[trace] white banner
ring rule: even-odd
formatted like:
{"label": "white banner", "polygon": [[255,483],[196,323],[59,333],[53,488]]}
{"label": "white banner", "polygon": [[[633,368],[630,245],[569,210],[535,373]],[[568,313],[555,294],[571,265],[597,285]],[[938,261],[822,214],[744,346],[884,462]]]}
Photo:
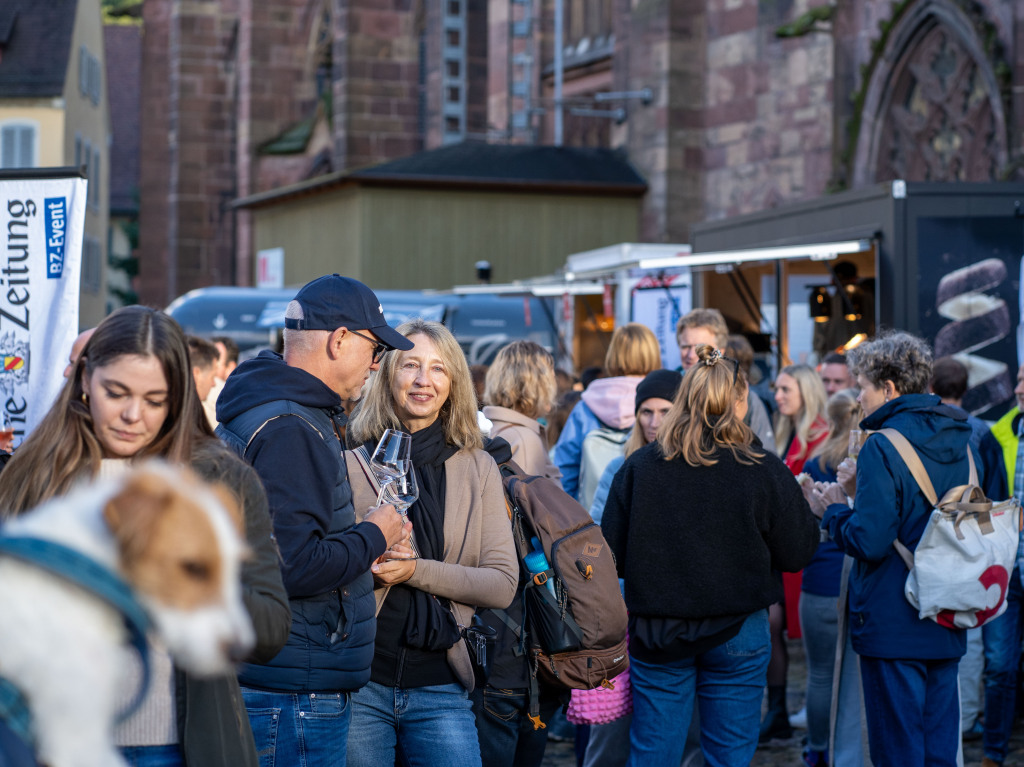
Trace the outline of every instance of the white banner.
{"label": "white banner", "polygon": [[72,343],[78,332],[81,257],[87,185],[84,179],[74,177],[47,179],[0,179],[0,216],[3,222],[4,247],[0,259],[0,355],[4,360],[0,372],[0,403],[15,425],[15,446],[31,431],[50,407],[64,382],[62,375]]}
{"label": "white banner", "polygon": [[691,277],[688,269],[678,274],[643,277],[632,290],[632,321],[646,325],[653,331],[659,342],[663,368],[673,370],[681,366],[680,352],[675,330],[679,319],[693,308],[692,302]]}

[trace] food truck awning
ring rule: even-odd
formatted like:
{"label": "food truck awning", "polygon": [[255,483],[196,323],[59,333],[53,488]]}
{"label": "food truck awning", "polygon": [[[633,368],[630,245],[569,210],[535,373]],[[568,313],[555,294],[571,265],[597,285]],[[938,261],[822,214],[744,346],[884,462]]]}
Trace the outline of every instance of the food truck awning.
{"label": "food truck awning", "polygon": [[592,281],[571,281],[565,277],[559,277],[548,281],[519,281],[502,284],[455,285],[450,292],[461,295],[485,294],[526,295],[533,295],[539,297],[549,297],[567,295],[595,295],[602,294],[605,288],[603,283]]}
{"label": "food truck awning", "polygon": [[844,241],[699,253],[693,253],[689,245],[660,245],[628,243],[571,255],[567,258],[566,279],[595,279],[629,269],[653,270],[683,267],[695,267],[795,259],[832,260],[842,255],[868,251],[871,247],[870,241],[861,239]]}

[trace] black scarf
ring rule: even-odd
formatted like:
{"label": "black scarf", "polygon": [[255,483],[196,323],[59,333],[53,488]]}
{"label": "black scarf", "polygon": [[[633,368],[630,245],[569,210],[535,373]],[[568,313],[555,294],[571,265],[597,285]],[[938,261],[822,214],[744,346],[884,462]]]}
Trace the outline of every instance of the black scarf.
{"label": "black scarf", "polygon": [[[437,421],[412,435],[411,458],[419,489],[419,499],[409,507],[408,513],[413,525],[417,554],[422,558],[440,560],[444,553],[445,461],[457,452],[457,448],[446,444],[441,421]],[[409,587],[412,598],[405,625],[404,643],[410,647],[436,651],[448,649],[460,640],[460,632],[447,600],[442,600],[424,591]],[[368,448],[372,453],[373,446],[368,444]]]}

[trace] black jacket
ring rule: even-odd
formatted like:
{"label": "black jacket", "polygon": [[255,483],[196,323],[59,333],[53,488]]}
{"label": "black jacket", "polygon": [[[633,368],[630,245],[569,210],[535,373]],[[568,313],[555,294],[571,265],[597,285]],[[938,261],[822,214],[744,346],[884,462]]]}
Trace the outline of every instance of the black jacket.
{"label": "black jacket", "polygon": [[819,540],[819,528],[792,474],[778,457],[767,452],[758,464],[741,465],[728,450],[718,450],[716,465],[693,467],[680,458],[666,461],[656,441],[630,455],[614,478],[602,520],[602,531],[615,556],[620,577],[625,579],[625,602],[633,616],[697,619],[753,613],[782,599],[782,584],[771,570],[797,572],[811,560]]}
{"label": "black jacket", "polygon": [[386,550],[386,540],[377,526],[367,522],[356,525],[349,480],[338,434],[346,422],[339,396],[313,375],[285,364],[280,355],[267,351],[239,366],[229,378],[217,402],[218,434],[241,453],[257,471],[266,490],[293,616],[290,636],[284,650],[264,665],[247,664],[240,669],[240,678],[246,686],[279,691],[314,692],[355,691],[367,683],[373,654],[375,605],[369,566]]}
{"label": "black jacket", "polygon": [[[246,541],[253,555],[242,566],[242,594],[244,603],[253,623],[256,641],[250,660],[262,663],[274,657],[286,642],[291,621],[286,592],[282,583],[277,549],[274,544],[266,497],[256,473],[221,446],[214,443],[211,447],[201,446],[193,457],[192,468],[206,481],[223,483],[237,496],[243,511]],[[176,675],[177,718],[180,742],[186,767],[258,767],[258,758],[247,714],[236,677],[195,678],[178,671]]]}

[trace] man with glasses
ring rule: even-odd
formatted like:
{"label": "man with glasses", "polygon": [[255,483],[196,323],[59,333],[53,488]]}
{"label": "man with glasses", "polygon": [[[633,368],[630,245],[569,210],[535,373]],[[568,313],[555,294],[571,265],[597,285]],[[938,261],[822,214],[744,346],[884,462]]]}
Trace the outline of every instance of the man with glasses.
{"label": "man with glasses", "polygon": [[[696,348],[707,343],[720,351],[725,351],[728,341],[728,329],[724,318],[719,310],[711,308],[696,308],[680,318],[676,328],[677,341],[680,351],[681,365],[677,370],[684,374],[697,362]],[[766,408],[752,388],[748,392],[748,409],[744,420],[752,429],[761,442],[763,447],[770,452],[775,452],[776,447],[771,422]]]}
{"label": "man with glasses", "polygon": [[363,283],[335,274],[319,278],[302,287],[286,309],[283,356],[267,350],[240,365],[228,379],[217,402],[218,434],[257,470],[266,489],[292,614],[291,633],[283,650],[267,662],[242,664],[239,676],[262,767],[344,765],[350,712],[349,695],[369,681],[375,634],[375,605],[370,565],[390,547],[406,537],[410,528],[389,504],[368,511],[363,522],[356,524],[342,441],[347,418],[341,403],[354,400],[386,351],[412,349],[412,343],[387,325],[377,296]]}

